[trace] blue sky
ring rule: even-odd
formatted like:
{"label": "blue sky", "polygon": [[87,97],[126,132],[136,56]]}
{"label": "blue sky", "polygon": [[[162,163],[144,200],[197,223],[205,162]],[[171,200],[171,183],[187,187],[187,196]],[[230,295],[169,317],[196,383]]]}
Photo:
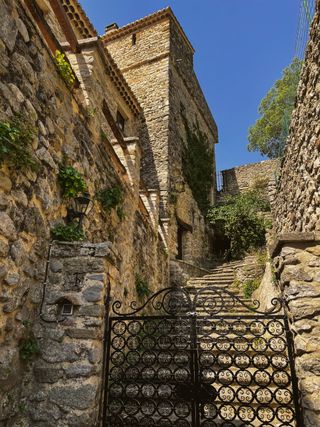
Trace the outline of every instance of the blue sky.
{"label": "blue sky", "polygon": [[106,25],[116,21],[121,26],[170,5],[195,49],[195,70],[219,129],[219,143],[216,147],[217,169],[222,170],[238,165],[263,160],[259,153],[251,153],[246,150],[248,127],[253,124],[258,116],[257,109],[262,98],[292,59],[294,51],[299,11],[300,0],[109,0],[79,0],[99,33],[102,34]]}

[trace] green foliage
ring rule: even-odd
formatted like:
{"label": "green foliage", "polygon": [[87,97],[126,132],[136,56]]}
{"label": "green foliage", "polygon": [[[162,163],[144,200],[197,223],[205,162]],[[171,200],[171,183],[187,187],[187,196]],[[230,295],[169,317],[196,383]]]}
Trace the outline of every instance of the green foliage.
{"label": "green foliage", "polygon": [[19,168],[28,168],[32,170],[36,170],[38,166],[38,162],[32,153],[30,147],[35,134],[35,129],[21,115],[17,115],[6,121],[0,121],[0,165],[5,162]]}
{"label": "green foliage", "polygon": [[244,281],[242,287],[242,291],[245,298],[251,298],[254,291],[259,288],[261,280],[259,279],[248,279]]}
{"label": "green foliage", "polygon": [[138,273],[136,276],[135,282],[136,286],[136,291],[139,298],[143,298],[149,296],[151,292],[149,288],[149,284],[145,280],[144,281]]}
{"label": "green foliage", "polygon": [[27,407],[26,403],[22,401],[22,402],[19,403],[18,408],[19,412],[22,414],[26,413]]}
{"label": "green foliage", "polygon": [[210,208],[207,216],[209,221],[213,226],[227,237],[230,243],[230,247],[225,255],[227,259],[236,259],[240,258],[248,251],[265,245],[265,233],[268,223],[259,213],[271,210],[269,205],[256,191],[249,191],[249,192],[229,197],[225,199],[225,204]]}
{"label": "green foliage", "polygon": [[26,361],[30,360],[35,356],[39,355],[40,353],[39,347],[37,341],[32,333],[29,333],[27,337],[21,340],[19,344],[19,352],[21,359],[22,359]]}
{"label": "green foliage", "polygon": [[60,73],[67,86],[71,88],[74,84],[76,79],[69,62],[66,60],[65,55],[58,50],[57,50],[55,54],[55,60]]}
{"label": "green foliage", "polygon": [[[124,197],[122,189],[118,186],[114,186],[114,187],[107,188],[100,191],[96,195],[104,210],[109,211],[114,208],[119,208],[119,205],[124,202]],[[117,213],[120,219],[124,216],[123,213],[122,209],[117,209]]]}
{"label": "green foliage", "polygon": [[262,100],[258,111],[261,116],[249,130],[248,138],[249,142],[248,147],[249,151],[259,151],[270,158],[276,158],[283,155],[286,141],[289,131],[290,121],[295,102],[302,65],[302,61],[296,58],[293,61],[287,68],[284,69],[282,78],[276,81],[274,85],[269,91],[264,99]]}
{"label": "green foliage", "polygon": [[162,246],[161,250],[164,256],[167,258],[169,255],[168,249],[164,246]]}
{"label": "green foliage", "polygon": [[51,231],[52,237],[55,240],[70,242],[71,241],[80,241],[85,239],[85,235],[84,231],[80,228],[79,229],[79,225],[76,221],[72,223],[67,225],[59,224],[54,227]]}
{"label": "green foliage", "polygon": [[267,177],[265,178],[257,178],[254,182],[251,189],[262,194],[267,192],[269,182],[269,178]]}
{"label": "green foliage", "polygon": [[86,110],[86,114],[88,119],[90,119],[94,118],[97,112],[97,108],[95,107],[87,107]]}
{"label": "green foliage", "polygon": [[257,262],[261,268],[265,268],[266,264],[268,260],[268,255],[266,250],[264,248],[263,250],[259,250],[256,255]]}
{"label": "green foliage", "polygon": [[118,206],[116,209],[116,212],[120,221],[123,221],[125,217],[125,214],[122,206]]}
{"label": "green foliage", "polygon": [[68,198],[72,198],[76,196],[80,193],[87,191],[87,186],[84,179],[80,173],[74,168],[70,166],[61,166],[59,170],[58,180],[60,184],[62,192],[63,197]]}
{"label": "green foliage", "polygon": [[198,123],[194,124],[192,130],[190,127],[186,119],[184,121],[187,138],[185,149],[183,156],[183,172],[188,184],[190,187],[193,195],[201,211],[206,212],[209,206],[209,193],[212,186],[213,174],[213,152],[209,147],[207,135],[203,132],[201,130]]}

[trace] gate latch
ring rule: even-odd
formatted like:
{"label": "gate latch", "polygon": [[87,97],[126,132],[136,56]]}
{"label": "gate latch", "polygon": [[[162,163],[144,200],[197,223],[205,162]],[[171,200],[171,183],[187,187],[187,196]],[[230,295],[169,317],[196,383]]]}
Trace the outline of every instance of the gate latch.
{"label": "gate latch", "polygon": [[211,403],[217,398],[217,393],[215,389],[212,385],[208,384],[204,384],[200,383],[201,384],[181,384],[177,385],[175,390],[176,392],[176,397],[180,399],[187,400],[195,400],[200,403]]}

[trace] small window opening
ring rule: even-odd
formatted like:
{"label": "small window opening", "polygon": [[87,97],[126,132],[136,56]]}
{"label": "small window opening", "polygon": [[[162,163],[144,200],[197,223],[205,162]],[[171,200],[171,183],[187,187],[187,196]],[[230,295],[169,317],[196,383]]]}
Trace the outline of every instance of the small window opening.
{"label": "small window opening", "polygon": [[136,45],[137,40],[137,36],[134,32],[134,34],[132,34],[132,46]]}
{"label": "small window opening", "polygon": [[72,316],[73,314],[73,304],[71,302],[67,301],[66,301],[62,303],[61,310],[61,315],[66,316]]}
{"label": "small window opening", "polygon": [[119,111],[117,113],[117,118],[116,120],[118,128],[123,132],[125,127],[125,119]]}

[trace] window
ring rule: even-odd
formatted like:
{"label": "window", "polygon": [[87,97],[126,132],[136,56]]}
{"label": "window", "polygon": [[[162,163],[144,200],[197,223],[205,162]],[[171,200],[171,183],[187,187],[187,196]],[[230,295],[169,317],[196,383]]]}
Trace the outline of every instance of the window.
{"label": "window", "polygon": [[137,40],[137,36],[134,32],[134,34],[132,34],[132,46],[136,45]]}
{"label": "window", "polygon": [[68,316],[72,316],[73,314],[73,304],[71,302],[67,301],[65,301],[62,305],[61,311],[61,315]]}
{"label": "window", "polygon": [[116,122],[119,129],[123,132],[124,132],[125,124],[125,119],[122,114],[118,111],[117,110],[117,115]]}

